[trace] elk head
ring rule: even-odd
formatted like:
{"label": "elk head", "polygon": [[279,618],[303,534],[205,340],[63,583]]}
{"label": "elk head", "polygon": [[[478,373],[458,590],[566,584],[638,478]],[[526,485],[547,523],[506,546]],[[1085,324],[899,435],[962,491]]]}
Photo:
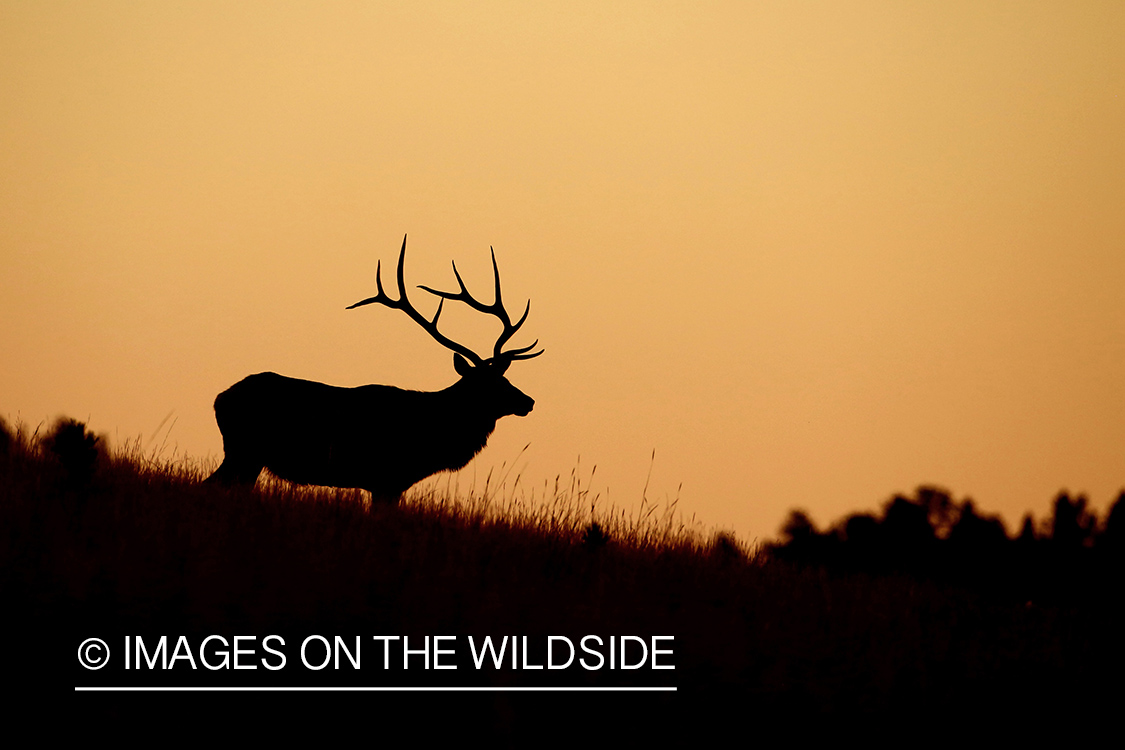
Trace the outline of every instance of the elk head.
{"label": "elk head", "polygon": [[[352,309],[369,304],[379,304],[403,311],[436,341],[454,352],[454,369],[461,378],[459,384],[483,405],[489,405],[501,416],[509,414],[524,416],[532,410],[535,401],[507,381],[504,375],[513,361],[533,358],[543,353],[543,349],[533,352],[538,340],[527,346],[504,351],[503,348],[526,321],[530,308],[530,300],[519,319],[513,324],[503,304],[501,293],[501,282],[494,251],[490,247],[494,276],[494,303],[486,304],[470,295],[453,261],[453,271],[460,290],[455,292],[440,291],[423,285],[418,287],[440,299],[432,320],[421,314],[408,300],[404,278],[404,265],[406,242],[405,235],[397,263],[398,299],[393,299],[386,294],[381,282],[381,261],[377,266],[376,282],[377,294],[346,307]],[[438,330],[438,322],[445,300],[459,301],[478,311],[496,317],[504,328],[495,343],[491,357],[483,358],[467,347],[448,338]]]}

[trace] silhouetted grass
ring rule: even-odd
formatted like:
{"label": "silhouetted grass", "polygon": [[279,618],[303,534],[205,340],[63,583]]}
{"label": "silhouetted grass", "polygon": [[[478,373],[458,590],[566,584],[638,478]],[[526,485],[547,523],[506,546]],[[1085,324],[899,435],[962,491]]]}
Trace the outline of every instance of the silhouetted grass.
{"label": "silhouetted grass", "polygon": [[[411,493],[399,507],[372,506],[361,491],[298,487],[266,478],[253,490],[228,490],[199,483],[209,467],[143,456],[137,444],[114,454],[100,449],[90,465],[84,434],[71,460],[50,449],[50,441],[5,428],[0,453],[0,591],[19,624],[42,635],[76,685],[97,680],[74,666],[73,647],[86,635],[178,634],[477,635],[674,635],[676,670],[658,673],[462,671],[441,674],[442,684],[672,684],[677,694],[469,696],[272,696],[252,704],[273,722],[316,723],[317,711],[353,709],[369,721],[442,719],[504,732],[515,741],[545,730],[599,733],[614,727],[656,736],[734,725],[751,735],[760,723],[832,729],[848,722],[876,723],[941,716],[946,726],[966,717],[1064,716],[1078,705],[1104,704],[1111,695],[1103,687],[1122,665],[1120,589],[1099,591],[1098,598],[1033,603],[1012,600],[950,578],[920,575],[896,566],[840,568],[749,551],[730,534],[707,534],[668,511],[600,509],[575,474],[536,494],[492,487],[459,495],[437,481]],[[117,716],[180,717],[182,699],[83,695],[79,704]],[[192,705],[208,714],[241,712],[250,704],[223,696],[197,697]],[[395,684],[435,682],[434,672],[396,673]],[[329,683],[373,678],[368,674],[310,674]],[[221,676],[265,683],[260,673]],[[212,674],[193,674],[202,685],[218,682]]]}

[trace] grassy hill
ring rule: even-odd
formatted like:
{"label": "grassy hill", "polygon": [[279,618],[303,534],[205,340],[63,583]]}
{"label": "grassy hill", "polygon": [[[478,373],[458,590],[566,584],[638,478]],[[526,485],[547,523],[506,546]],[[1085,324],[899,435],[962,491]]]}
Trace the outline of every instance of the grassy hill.
{"label": "grassy hill", "polygon": [[[950,726],[971,716],[1006,722],[1028,717],[1074,722],[1117,701],[1113,686],[1122,664],[1120,586],[1103,582],[1079,596],[1030,601],[951,578],[891,567],[843,567],[784,554],[784,548],[750,551],[729,535],[708,536],[677,523],[672,515],[598,513],[573,481],[538,506],[486,497],[452,498],[436,492],[410,494],[399,507],[372,507],[360,491],[301,488],[263,480],[255,490],[227,490],[200,483],[200,472],[187,464],[161,465],[136,454],[109,454],[80,426],[62,424],[49,434],[30,436],[5,428],[0,439],[0,591],[17,629],[36,644],[23,669],[52,691],[92,685],[190,687],[676,687],[676,693],[75,693],[77,710],[94,721],[186,727],[201,717],[258,721],[260,726],[315,729],[352,723],[406,723],[418,730],[490,731],[512,743],[546,737],[658,736],[764,725],[794,732],[917,722]],[[88,637],[102,637],[113,655],[109,667],[91,672],[75,662],[75,650]],[[483,637],[515,639],[521,659],[473,666]],[[548,636],[567,636],[578,653],[565,670],[524,668],[547,663]],[[341,664],[313,670],[300,663],[301,645],[309,636],[310,663],[319,664],[338,635],[346,650]],[[449,636],[446,655],[415,654],[402,669],[401,638],[419,650],[427,637]],[[243,636],[243,661],[256,669],[209,669],[200,662],[233,659],[234,636]],[[268,634],[283,639],[286,668],[271,671],[263,641]],[[612,639],[631,664],[648,657],[637,669],[607,668]],[[145,668],[126,670],[121,659],[127,642],[134,661],[152,659]],[[183,636],[179,659],[161,669],[160,636],[169,659]],[[443,659],[458,669],[425,669],[423,658]],[[362,669],[347,661],[360,639]],[[566,661],[566,644],[556,639],[555,662]]]}

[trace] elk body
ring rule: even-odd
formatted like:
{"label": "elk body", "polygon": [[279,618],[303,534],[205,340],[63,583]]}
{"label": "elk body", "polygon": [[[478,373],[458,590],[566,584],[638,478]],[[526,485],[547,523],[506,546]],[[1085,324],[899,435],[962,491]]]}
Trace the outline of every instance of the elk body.
{"label": "elk body", "polygon": [[[206,481],[229,485],[253,485],[264,467],[280,477],[296,483],[367,489],[376,501],[396,502],[407,488],[434,473],[462,468],[484,447],[499,418],[509,415],[526,416],[535,402],[503,377],[512,361],[536,357],[544,351],[531,352],[537,343],[503,352],[503,347],[527,319],[530,303],[514,325],[502,304],[499,274],[494,255],[495,302],[487,305],[470,296],[454,264],[454,274],[461,289],[454,293],[419,287],[441,298],[432,321],[419,313],[408,300],[404,280],[405,237],[397,266],[398,300],[385,295],[377,267],[377,295],[353,304],[348,309],[375,303],[403,311],[440,343],[454,352],[454,369],[461,379],[442,391],[420,392],[380,384],[343,388],[266,372],[249,376],[218,395],[213,406],[224,443],[224,462]],[[459,301],[499,319],[504,328],[494,346],[493,356],[486,359],[439,333],[438,322],[445,299]]]}

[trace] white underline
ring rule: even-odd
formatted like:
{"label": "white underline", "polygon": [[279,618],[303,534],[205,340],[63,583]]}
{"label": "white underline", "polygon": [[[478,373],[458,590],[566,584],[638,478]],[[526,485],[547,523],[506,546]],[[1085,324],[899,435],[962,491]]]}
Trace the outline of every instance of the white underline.
{"label": "white underline", "polygon": [[250,687],[228,686],[197,687],[131,686],[103,686],[99,687],[75,687],[75,692],[677,692],[676,686],[645,687],[612,687],[520,686],[497,687],[489,686],[378,686],[356,687],[337,686],[319,687]]}

